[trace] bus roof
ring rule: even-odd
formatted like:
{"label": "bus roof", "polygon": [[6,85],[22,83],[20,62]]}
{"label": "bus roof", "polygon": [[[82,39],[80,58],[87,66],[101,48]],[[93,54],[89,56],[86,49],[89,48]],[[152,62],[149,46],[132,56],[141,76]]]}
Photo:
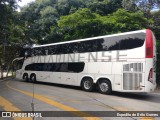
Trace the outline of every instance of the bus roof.
{"label": "bus roof", "polygon": [[73,40],[62,42],[53,43],[49,44],[40,45],[32,47],[33,48],[44,47],[49,46],[62,44],[71,43],[85,41],[96,39],[98,39],[106,37],[111,37],[125,35],[129,34],[133,34],[141,32],[145,33],[146,32],[146,28],[145,30],[140,30],[128,32],[114,34],[101,36],[88,38],[81,39]]}

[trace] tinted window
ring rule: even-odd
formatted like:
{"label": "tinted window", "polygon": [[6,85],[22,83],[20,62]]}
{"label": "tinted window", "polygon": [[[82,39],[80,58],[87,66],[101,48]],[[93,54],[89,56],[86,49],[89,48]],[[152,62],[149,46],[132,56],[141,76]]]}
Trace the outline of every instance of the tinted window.
{"label": "tinted window", "polygon": [[60,70],[60,72],[67,72],[68,70],[68,64],[66,63],[61,63]]}
{"label": "tinted window", "polygon": [[89,40],[91,41],[86,41],[80,42],[78,48],[78,52],[94,52],[95,51],[97,47],[96,40]]}
{"label": "tinted window", "polygon": [[49,46],[48,49],[49,54],[52,55],[56,54],[56,45],[51,45],[53,46]]}
{"label": "tinted window", "polygon": [[33,64],[27,65],[25,68],[25,70],[36,71],[42,71],[42,68],[44,64],[42,63],[35,63]]}
{"label": "tinted window", "polygon": [[44,63],[42,70],[45,71],[51,71],[52,65],[51,63]]}
{"label": "tinted window", "polygon": [[[120,39],[119,38],[121,37],[110,37],[112,38],[108,38],[104,40],[107,41],[108,45],[108,51],[115,50],[120,50]],[[105,42],[105,44],[106,44],[106,43]]]}
{"label": "tinted window", "polygon": [[78,63],[68,63],[68,72],[74,72],[78,73],[83,71],[84,69],[84,63],[82,62]]}
{"label": "tinted window", "polygon": [[29,54],[32,56],[34,56],[34,48],[31,49]]}
{"label": "tinted window", "polygon": [[29,64],[31,65],[27,65],[25,68],[25,70],[33,70],[33,64]]}
{"label": "tinted window", "polygon": [[60,72],[74,72],[78,73],[83,71],[84,67],[85,64],[82,62],[78,62],[80,63],[36,63],[28,65],[25,67],[25,70],[36,71],[45,71]]}
{"label": "tinted window", "polygon": [[40,55],[46,55],[45,52],[45,47],[41,47],[40,50]]}
{"label": "tinted window", "polygon": [[108,37],[92,40],[79,42],[69,43],[57,45],[55,45],[44,47],[39,47],[35,48],[28,53],[30,57],[34,53],[35,56],[43,55],[47,55],[64,54],[78,53],[89,52],[104,51],[121,50],[131,49],[135,48],[140,47],[144,44],[145,38],[145,33],[135,33],[133,34],[123,35]]}
{"label": "tinted window", "polygon": [[118,37],[108,37],[110,38],[98,39],[97,42],[97,51],[108,51],[115,50],[119,50],[120,44],[119,45],[120,41],[120,40],[116,38]]}
{"label": "tinted window", "polygon": [[96,43],[97,47],[96,50],[99,51],[103,51],[103,47],[104,39],[103,38],[101,39],[96,39]]}
{"label": "tinted window", "polygon": [[73,43],[70,43],[68,46],[68,51],[67,49],[68,53],[77,53],[78,51],[78,47],[79,43],[77,42]]}
{"label": "tinted window", "polygon": [[64,44],[63,49],[63,54],[77,53],[78,51],[78,43],[66,43],[68,44]]}
{"label": "tinted window", "polygon": [[49,53],[49,48],[48,47],[44,47],[44,55],[48,55]]}
{"label": "tinted window", "polygon": [[56,54],[62,54],[63,50],[63,45],[56,45]]}
{"label": "tinted window", "polygon": [[103,39],[97,39],[97,51],[104,51],[119,50],[133,49],[134,48],[141,47],[144,43],[145,37],[145,33],[137,33],[135,34],[123,35],[119,36],[107,37]]}
{"label": "tinted window", "polygon": [[143,46],[145,38],[145,34],[143,33],[137,33],[135,34],[126,35],[122,38],[124,39],[121,39],[120,48],[121,50],[130,49],[131,49]]}
{"label": "tinted window", "polygon": [[66,43],[68,44],[64,44],[62,45],[63,49],[62,48],[63,51],[62,52],[63,54],[67,54],[70,53],[70,49],[71,47],[70,43]]}
{"label": "tinted window", "polygon": [[67,54],[68,52],[69,44],[64,44],[60,45],[60,49],[59,47],[60,51],[59,49],[59,54]]}
{"label": "tinted window", "polygon": [[59,72],[60,70],[60,65],[62,64],[58,63],[55,63],[54,66],[54,71],[57,72],[55,71]]}
{"label": "tinted window", "polygon": [[[25,56],[26,58],[29,57],[34,56],[34,53],[33,48],[28,48],[30,49],[26,49],[22,50],[21,56],[23,57]],[[22,56],[22,55],[23,55],[24,56]]]}
{"label": "tinted window", "polygon": [[37,56],[41,55],[41,48],[39,47],[35,48],[34,49],[34,55]]}
{"label": "tinted window", "polygon": [[43,69],[44,63],[36,63],[34,64],[33,65],[33,70],[38,71],[42,71]]}

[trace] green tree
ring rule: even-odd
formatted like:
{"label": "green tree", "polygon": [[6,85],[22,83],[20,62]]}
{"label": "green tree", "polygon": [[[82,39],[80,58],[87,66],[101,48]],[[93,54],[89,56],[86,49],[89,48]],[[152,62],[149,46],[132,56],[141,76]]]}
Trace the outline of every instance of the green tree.
{"label": "green tree", "polygon": [[[121,3],[122,0],[36,0],[36,1],[23,8],[22,9],[21,11],[22,19],[25,20],[25,26],[28,38],[26,37],[30,42],[31,43],[36,43],[43,44],[51,42],[56,42],[60,40],[59,35],[60,37],[62,33],[63,34],[61,29],[58,28],[57,22],[60,18],[62,16],[72,14],[76,12],[78,10],[82,8],[86,8],[90,9],[92,13],[96,13],[102,15],[106,15],[110,13],[110,14],[120,8],[122,8]],[[90,27],[89,24],[88,27]],[[92,33],[91,31],[90,35]],[[53,37],[54,35],[55,37],[55,38]]]}
{"label": "green tree", "polygon": [[116,11],[117,9],[122,8],[121,2],[123,1],[121,0],[89,0],[87,1],[86,2],[86,8],[89,8],[92,12],[97,13],[103,16],[109,14],[110,14]]}
{"label": "green tree", "polygon": [[134,1],[135,0],[123,0],[122,3],[123,8],[126,10],[130,11],[135,12],[139,10],[138,7]]}
{"label": "green tree", "polygon": [[153,12],[152,13],[152,17],[150,17],[154,20],[154,24],[152,24],[151,29],[153,30],[156,37],[157,43],[157,83],[160,84],[160,71],[159,73],[160,69],[160,32],[159,34],[160,28],[160,24],[159,26],[160,20],[160,11],[155,11]]}
{"label": "green tree", "polygon": [[103,18],[102,19],[102,20],[105,19],[104,21],[104,25],[105,23],[109,24],[108,23],[112,25],[112,28],[111,28],[113,32],[123,32],[137,30],[146,28],[146,24],[148,23],[147,19],[145,18],[142,12],[134,12],[136,13],[129,12],[123,9],[120,9],[118,10],[112,14],[107,16]]}
{"label": "green tree", "polygon": [[1,0],[0,3],[0,40],[1,44],[4,43],[7,38],[8,34],[9,27],[12,22],[13,17],[13,13],[14,11],[17,7],[17,5],[16,0]]}
{"label": "green tree", "polygon": [[115,33],[124,32],[142,29],[146,28],[146,24],[148,23],[147,19],[144,17],[143,13],[139,12],[134,13],[126,11],[127,10],[121,9],[118,10],[112,14],[105,16],[100,16],[100,15],[96,13],[92,13],[89,9],[85,8],[83,9],[81,9],[72,14],[66,16],[62,16],[58,22],[59,30],[60,28],[61,32],[64,36],[64,40],[78,39],[83,38],[96,36],[101,35],[105,35]]}
{"label": "green tree", "polygon": [[[13,57],[10,56],[15,55],[16,51],[15,52],[14,54],[7,48],[13,44],[11,43],[14,43],[20,40],[16,39],[20,37],[18,32],[14,34],[11,32],[16,31],[12,29],[15,29],[17,27],[16,23],[14,23],[16,20],[15,16],[17,16],[17,14],[16,10],[18,6],[17,4],[17,0],[1,0],[0,3],[0,63],[1,73],[3,72],[3,70],[7,65],[8,67],[8,65],[13,58]],[[3,78],[3,76],[0,77]],[[2,75],[3,75],[3,74],[0,74]]]}
{"label": "green tree", "polygon": [[58,22],[58,25],[61,30],[65,35],[64,36],[64,40],[78,39],[86,37],[96,36],[100,34],[101,30],[100,28],[102,27],[101,24],[102,26],[101,21],[97,18],[101,16],[95,13],[93,13],[87,8],[83,8],[85,9],[80,9],[74,13],[67,16],[62,16]]}
{"label": "green tree", "polygon": [[160,40],[160,33],[159,35],[160,28],[160,24],[159,26],[160,20],[160,9],[159,11],[155,11],[151,13],[151,18],[154,22],[151,27],[151,28],[154,32],[156,36],[157,40]]}

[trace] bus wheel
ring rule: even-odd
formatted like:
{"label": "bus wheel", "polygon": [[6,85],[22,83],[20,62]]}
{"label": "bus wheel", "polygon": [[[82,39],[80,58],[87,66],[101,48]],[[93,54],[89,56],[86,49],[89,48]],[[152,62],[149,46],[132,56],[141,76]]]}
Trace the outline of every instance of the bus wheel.
{"label": "bus wheel", "polygon": [[93,80],[90,78],[84,78],[82,81],[81,85],[83,90],[90,92],[93,90],[94,86]]}
{"label": "bus wheel", "polygon": [[27,82],[28,82],[28,74],[26,73],[23,75],[23,79]]}
{"label": "bus wheel", "polygon": [[31,74],[30,79],[31,81],[35,83],[36,81],[36,75],[35,74]]}
{"label": "bus wheel", "polygon": [[112,91],[111,83],[107,80],[102,80],[98,82],[98,89],[100,93],[105,94],[110,94]]}

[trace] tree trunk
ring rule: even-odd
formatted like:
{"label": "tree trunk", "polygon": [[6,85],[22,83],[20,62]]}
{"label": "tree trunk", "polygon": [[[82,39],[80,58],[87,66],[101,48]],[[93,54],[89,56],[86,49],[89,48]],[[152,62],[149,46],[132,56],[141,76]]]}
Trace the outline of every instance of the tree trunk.
{"label": "tree trunk", "polygon": [[0,67],[1,79],[3,79],[3,67],[1,65]]}
{"label": "tree trunk", "polygon": [[7,78],[10,70],[10,65],[8,65],[6,76]]}

